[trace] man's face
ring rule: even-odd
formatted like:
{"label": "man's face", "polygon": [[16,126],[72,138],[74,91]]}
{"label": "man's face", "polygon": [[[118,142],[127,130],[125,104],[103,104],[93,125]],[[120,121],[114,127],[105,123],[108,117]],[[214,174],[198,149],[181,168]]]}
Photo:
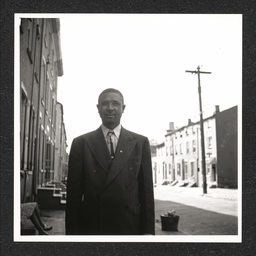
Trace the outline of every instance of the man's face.
{"label": "man's face", "polygon": [[124,112],[125,106],[123,103],[122,97],[119,93],[111,92],[106,92],[100,97],[98,105],[97,104],[98,111],[102,120],[103,125],[110,129],[113,129],[120,124],[120,120],[123,112]]}

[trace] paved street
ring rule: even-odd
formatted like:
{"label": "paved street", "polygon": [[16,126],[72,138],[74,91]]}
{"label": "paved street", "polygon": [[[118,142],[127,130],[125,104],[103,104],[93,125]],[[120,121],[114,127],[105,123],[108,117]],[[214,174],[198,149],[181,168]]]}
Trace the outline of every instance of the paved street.
{"label": "paved street", "polygon": [[[156,226],[156,230],[159,235],[166,235],[166,232],[160,230],[160,215],[167,212],[169,210],[175,210],[180,217],[178,229],[181,234],[188,235],[238,235],[238,209],[237,190],[231,189],[208,189],[207,194],[203,195],[203,191],[202,188],[171,187],[165,186],[161,186],[156,188],[155,189]],[[175,234],[175,232],[171,232],[170,234]]]}
{"label": "paved street", "polygon": [[[234,189],[222,189],[216,188],[208,189],[207,194],[203,195],[203,191],[202,188],[170,187],[172,186],[159,186],[155,188],[155,202],[156,224],[156,235],[238,235],[238,192]],[[48,224],[53,226],[53,230],[49,231],[50,235],[65,235],[65,215],[64,211],[48,211],[44,210],[42,213],[43,220]],[[170,210],[175,210],[176,214],[180,216],[178,227],[178,232],[171,231],[173,232],[162,231],[161,226],[160,215],[168,212]]]}
{"label": "paved street", "polygon": [[225,214],[236,216],[238,215],[238,189],[209,188],[207,190],[207,194],[203,194],[203,189],[196,187],[192,188],[186,187],[159,186],[154,188],[155,199],[158,200],[170,201],[196,207],[203,209]]}

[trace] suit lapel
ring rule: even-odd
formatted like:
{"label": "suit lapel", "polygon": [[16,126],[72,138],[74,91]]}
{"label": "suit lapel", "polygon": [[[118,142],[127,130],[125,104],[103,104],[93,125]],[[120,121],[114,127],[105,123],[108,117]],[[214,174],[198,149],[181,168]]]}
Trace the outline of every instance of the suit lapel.
{"label": "suit lapel", "polygon": [[123,128],[122,128],[120,136],[116,150],[115,154],[115,158],[108,172],[108,174],[104,184],[103,188],[107,186],[122,170],[124,166],[129,158],[137,142],[137,140],[131,136],[129,132]]}
{"label": "suit lapel", "polygon": [[99,128],[87,139],[87,143],[91,151],[95,158],[107,174],[109,168],[111,159],[110,156],[109,151],[107,147],[105,139],[102,131],[101,128]]}

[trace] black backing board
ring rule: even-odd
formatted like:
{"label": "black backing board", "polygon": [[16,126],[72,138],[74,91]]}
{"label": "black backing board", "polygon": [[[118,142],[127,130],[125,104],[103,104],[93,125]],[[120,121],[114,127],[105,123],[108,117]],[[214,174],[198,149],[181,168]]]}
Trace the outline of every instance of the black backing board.
{"label": "black backing board", "polygon": [[[146,1],[119,1],[106,0],[102,1],[50,1],[46,0],[36,1],[29,0],[15,1],[3,0],[1,4],[1,104],[1,140],[0,144],[1,150],[1,227],[1,255],[118,255],[244,255],[252,255],[255,250],[255,230],[256,224],[255,217],[256,209],[254,196],[255,190],[255,143],[256,111],[255,104],[256,100],[255,89],[255,34],[256,30],[255,19],[255,11],[256,5],[255,1],[229,1],[225,0],[209,1],[176,0],[172,1],[156,1],[152,0]],[[13,103],[14,97],[14,13],[181,13],[190,13],[243,14],[243,132],[242,141],[243,147],[242,151],[243,183],[243,228],[242,237],[243,243],[233,244],[211,243],[87,243],[47,243],[13,242],[13,170],[13,165],[14,107]]]}

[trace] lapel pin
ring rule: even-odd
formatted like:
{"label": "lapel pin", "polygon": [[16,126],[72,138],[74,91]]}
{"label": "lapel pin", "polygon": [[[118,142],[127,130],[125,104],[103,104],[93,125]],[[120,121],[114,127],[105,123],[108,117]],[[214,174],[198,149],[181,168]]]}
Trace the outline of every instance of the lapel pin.
{"label": "lapel pin", "polygon": [[120,149],[120,153],[123,153],[122,149],[121,151]]}

